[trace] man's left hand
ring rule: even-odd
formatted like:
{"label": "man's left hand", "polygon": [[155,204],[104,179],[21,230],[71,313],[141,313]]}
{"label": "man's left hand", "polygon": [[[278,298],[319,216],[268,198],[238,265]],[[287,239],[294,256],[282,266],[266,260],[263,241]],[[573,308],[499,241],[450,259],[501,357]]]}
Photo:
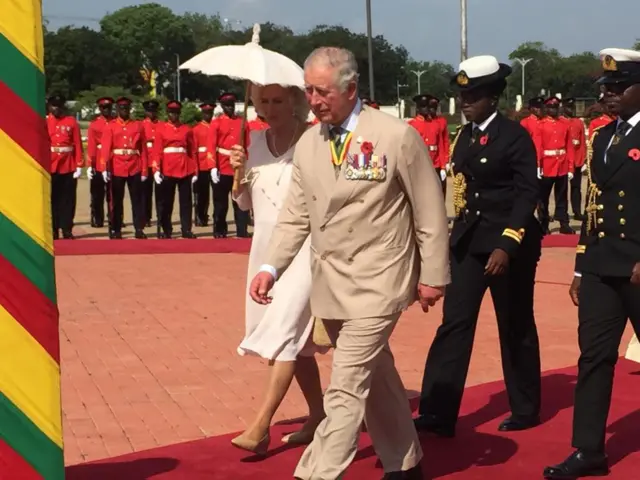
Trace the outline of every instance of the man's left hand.
{"label": "man's left hand", "polygon": [[495,249],[490,256],[488,261],[485,267],[485,275],[492,275],[490,276],[500,275],[504,274],[507,270],[509,266],[509,256],[504,250],[500,249]]}
{"label": "man's left hand", "polygon": [[438,300],[444,296],[445,287],[437,287],[429,286],[422,284],[418,284],[418,290],[419,300],[421,305],[424,312],[428,312],[430,307],[432,307],[436,304]]}
{"label": "man's left hand", "polygon": [[631,283],[635,285],[640,285],[640,262],[635,264],[633,270],[632,269]]}

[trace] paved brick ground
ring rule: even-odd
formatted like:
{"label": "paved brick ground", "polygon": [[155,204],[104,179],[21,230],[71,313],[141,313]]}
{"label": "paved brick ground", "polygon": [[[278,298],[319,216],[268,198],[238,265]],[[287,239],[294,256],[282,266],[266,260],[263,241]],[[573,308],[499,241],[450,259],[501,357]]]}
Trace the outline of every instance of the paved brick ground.
{"label": "paved brick ground", "polygon": [[[243,255],[193,255],[61,257],[57,259],[62,351],[64,427],[67,464],[73,464],[242,429],[255,413],[261,398],[266,366],[261,360],[239,357],[234,350],[243,336],[243,305],[247,257]],[[572,250],[546,249],[540,270],[536,302],[544,369],[573,365],[577,357],[576,332],[576,313],[566,293],[572,269]],[[441,314],[439,308],[427,315],[413,307],[403,318],[391,342],[407,390],[419,390],[424,359]],[[501,378],[498,344],[494,318],[489,299],[483,307],[469,379],[471,385]],[[306,414],[302,397],[296,387],[286,399],[278,415],[279,420]],[[320,358],[323,380],[328,379],[330,357]]]}

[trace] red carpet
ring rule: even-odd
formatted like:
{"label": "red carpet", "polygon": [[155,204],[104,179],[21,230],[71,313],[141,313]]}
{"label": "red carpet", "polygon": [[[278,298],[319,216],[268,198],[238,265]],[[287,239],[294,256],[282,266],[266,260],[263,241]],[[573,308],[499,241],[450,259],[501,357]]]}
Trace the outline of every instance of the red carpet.
{"label": "red carpet", "polygon": [[[166,254],[189,253],[248,253],[252,240],[232,238],[226,239],[200,238],[196,240],[160,240],[150,239],[145,241],[132,239],[122,240],[110,240],[106,239],[92,240],[55,240],[55,254],[59,256],[80,255],[115,255],[138,254]],[[578,235],[551,235],[544,238],[543,247],[576,247],[578,239]]]}
{"label": "red carpet", "polygon": [[[500,421],[509,411],[502,381],[467,389],[457,437],[451,440],[424,438],[422,443],[425,453],[424,465],[428,479],[501,480],[519,480],[540,479],[543,466],[561,460],[570,453],[570,442],[575,368],[546,372],[543,381],[543,425],[530,431],[508,434],[498,433],[496,429]],[[290,449],[273,440],[271,455],[263,460],[257,460],[230,446],[231,434],[152,450],[87,464],[67,467],[67,480],[269,480],[291,479],[294,468],[302,452],[301,448]],[[618,367],[608,432],[607,448],[612,467],[611,480],[631,480],[639,478],[640,455],[634,455],[640,448],[640,412],[638,405],[640,365],[621,359]],[[358,454],[345,479],[352,480],[376,480],[383,476],[368,438],[363,434]],[[281,425],[273,429],[272,438],[277,439],[284,433],[292,431],[292,426]]]}

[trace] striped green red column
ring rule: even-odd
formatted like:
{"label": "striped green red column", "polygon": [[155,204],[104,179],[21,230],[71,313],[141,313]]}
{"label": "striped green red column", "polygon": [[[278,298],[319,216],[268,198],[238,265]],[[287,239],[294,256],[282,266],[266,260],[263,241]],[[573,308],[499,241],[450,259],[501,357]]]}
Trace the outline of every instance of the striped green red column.
{"label": "striped green red column", "polygon": [[0,70],[0,112],[0,470],[2,478],[64,480],[64,467],[61,416],[59,340],[50,205],[49,153],[44,114],[45,105],[41,0],[10,0],[3,3],[0,18],[0,56],[2,63]]}

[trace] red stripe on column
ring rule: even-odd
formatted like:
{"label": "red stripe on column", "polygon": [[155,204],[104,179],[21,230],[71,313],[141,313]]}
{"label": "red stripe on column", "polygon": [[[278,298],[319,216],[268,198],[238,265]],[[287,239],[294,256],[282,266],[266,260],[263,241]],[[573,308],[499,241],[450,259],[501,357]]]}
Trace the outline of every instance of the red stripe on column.
{"label": "red stripe on column", "polygon": [[4,440],[0,438],[0,478],[5,479],[3,478],[14,480],[42,480],[42,476],[25,460],[7,444]]}

